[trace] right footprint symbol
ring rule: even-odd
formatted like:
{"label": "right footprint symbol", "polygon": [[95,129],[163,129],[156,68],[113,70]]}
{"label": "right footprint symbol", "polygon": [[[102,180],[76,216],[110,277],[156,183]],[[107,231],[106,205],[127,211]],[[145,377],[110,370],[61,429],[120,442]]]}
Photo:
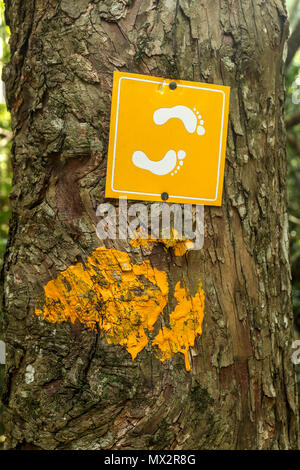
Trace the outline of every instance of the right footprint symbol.
{"label": "right footprint symbol", "polygon": [[181,120],[184,125],[188,133],[194,133],[197,129],[197,133],[200,137],[205,134],[204,122],[202,118],[196,108],[192,110],[186,106],[178,105],[173,107],[167,108],[160,108],[154,112],[153,117],[154,122],[158,125],[163,125],[171,119],[175,118]]}
{"label": "right footprint symbol", "polygon": [[197,128],[197,134],[200,135],[200,136],[205,134],[205,128],[203,127],[204,123],[204,121],[196,108],[194,108],[194,112],[196,113],[199,120],[199,124],[200,124]]}

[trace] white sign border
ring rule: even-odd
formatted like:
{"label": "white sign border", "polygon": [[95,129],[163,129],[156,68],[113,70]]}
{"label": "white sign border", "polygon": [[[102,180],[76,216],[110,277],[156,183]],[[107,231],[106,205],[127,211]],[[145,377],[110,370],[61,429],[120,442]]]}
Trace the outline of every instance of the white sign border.
{"label": "white sign border", "polygon": [[[113,162],[112,168],[111,189],[113,192],[131,194],[149,196],[161,197],[161,194],[149,193],[121,190],[116,189],[113,187],[114,181],[115,166],[116,152],[117,140],[118,128],[119,112],[120,96],[121,84],[122,80],[130,80],[144,82],[148,83],[159,84],[163,86],[168,84],[163,82],[136,78],[132,77],[122,77],[119,79],[118,92],[117,107],[115,129],[114,143]],[[193,197],[183,196],[169,195],[169,198],[179,199],[183,199],[199,201],[206,201],[215,202],[218,196],[220,169],[222,148],[223,136],[224,124],[225,102],[225,92],[222,90],[218,90],[204,87],[200,87],[188,85],[177,84],[177,87],[188,88],[216,92],[223,94],[222,124],[221,126],[219,154],[218,169],[216,190],[216,194],[214,199],[197,198]]]}

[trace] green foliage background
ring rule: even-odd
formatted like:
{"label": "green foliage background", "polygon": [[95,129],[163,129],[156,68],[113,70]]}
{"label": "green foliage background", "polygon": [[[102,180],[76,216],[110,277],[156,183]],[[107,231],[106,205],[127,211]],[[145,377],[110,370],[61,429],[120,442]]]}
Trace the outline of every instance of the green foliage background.
{"label": "green foliage background", "polygon": [[[299,154],[300,146],[300,124],[288,130],[288,142],[287,146],[288,164],[288,181],[289,203],[290,244],[290,248],[293,276],[293,297],[295,318],[295,322],[298,329],[300,331],[300,242],[300,158]],[[290,114],[296,111],[300,104],[293,104],[292,99],[293,94],[300,102],[300,74],[299,70],[300,64],[300,55],[298,52],[287,72],[286,81],[287,86],[286,113]],[[299,78],[299,85],[296,84],[296,78]]]}
{"label": "green foliage background", "polygon": [[[12,175],[10,160],[11,138],[10,119],[10,114],[7,110],[4,97],[4,91],[2,88],[2,96],[0,96],[0,270],[2,265],[3,256],[7,240],[9,219],[10,215],[9,200],[8,198],[11,187]],[[5,25],[4,14],[4,4],[3,0],[0,0],[0,76],[2,73],[2,69],[5,63],[7,63],[9,59],[9,47],[8,43],[9,39],[9,28]],[[4,365],[0,364],[0,397],[2,393],[4,375]],[[3,424],[1,418],[2,407],[0,405],[0,437],[4,432]],[[2,337],[2,332],[0,332],[0,340]],[[0,313],[0,321],[1,319],[1,311]]]}
{"label": "green foliage background", "polygon": [[[0,267],[1,265],[7,239],[8,229],[8,223],[10,216],[10,212],[8,198],[11,186],[12,172],[10,162],[11,135],[10,126],[10,114],[7,110],[5,103],[1,102],[0,105],[0,134],[1,138],[0,143]],[[4,16],[4,1],[0,0],[0,50],[1,54],[0,71],[2,74],[3,65],[9,61],[9,48],[8,44],[9,36],[9,28],[5,25]],[[3,96],[1,101],[4,101]]]}

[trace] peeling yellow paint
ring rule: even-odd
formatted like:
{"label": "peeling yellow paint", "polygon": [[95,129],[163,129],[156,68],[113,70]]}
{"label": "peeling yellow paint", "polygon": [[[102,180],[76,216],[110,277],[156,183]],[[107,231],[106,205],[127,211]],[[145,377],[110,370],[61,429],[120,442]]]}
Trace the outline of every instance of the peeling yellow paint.
{"label": "peeling yellow paint", "polygon": [[141,238],[141,233],[137,229],[136,237],[131,240],[130,243],[134,248],[143,247],[152,250],[155,244],[161,243],[160,244],[164,245],[165,249],[174,248],[174,252],[175,256],[182,256],[194,247],[194,243],[187,239],[180,238],[176,238],[178,233],[172,228],[172,234],[171,238],[152,238],[144,234]]}
{"label": "peeling yellow paint", "polygon": [[179,281],[175,288],[175,292],[174,296],[178,303],[174,310],[170,315],[170,321],[169,319],[170,328],[162,328],[152,342],[152,346],[158,346],[160,351],[159,355],[161,360],[163,361],[171,357],[178,352],[182,353],[185,358],[185,366],[188,371],[191,367],[188,354],[189,347],[193,347],[197,335],[202,335],[202,325],[204,314],[204,292],[200,286],[194,297],[190,297],[185,287],[180,287]]}
{"label": "peeling yellow paint", "polygon": [[[35,310],[36,315],[42,315],[45,320],[53,323],[69,321],[74,323],[76,319],[93,329],[100,328],[108,343],[123,345],[135,360],[138,353],[142,351],[149,341],[147,333],[153,331],[155,324],[168,302],[169,287],[166,273],[152,267],[149,260],[136,264],[132,263],[128,254],[120,251],[101,247],[96,249],[88,259],[87,264],[78,263],[70,267],[58,275],[56,279],[49,281],[44,288],[45,298],[43,306]],[[179,282],[175,289],[175,298],[178,304],[170,315],[170,329],[164,328],[160,330],[153,343],[159,357],[163,361],[171,357],[177,352],[184,353],[187,371],[191,369],[188,359],[188,348],[194,345],[194,341],[197,334],[201,334],[204,306],[204,293],[201,287],[193,298],[189,296],[185,287],[180,287]]]}

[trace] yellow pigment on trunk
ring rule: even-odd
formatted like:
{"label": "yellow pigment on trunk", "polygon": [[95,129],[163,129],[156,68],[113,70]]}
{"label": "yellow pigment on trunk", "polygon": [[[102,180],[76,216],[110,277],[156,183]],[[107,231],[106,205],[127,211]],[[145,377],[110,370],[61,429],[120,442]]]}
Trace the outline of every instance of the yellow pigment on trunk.
{"label": "yellow pigment on trunk", "polygon": [[152,250],[155,244],[162,244],[166,250],[173,247],[175,256],[182,256],[194,247],[194,244],[191,240],[183,238],[177,238],[178,234],[176,230],[172,229],[171,238],[166,239],[162,238],[152,238],[139,229],[135,232],[135,237],[130,242],[131,246],[135,248],[139,247],[143,247]]}
{"label": "yellow pigment on trunk", "polygon": [[[169,287],[166,273],[152,267],[148,259],[140,264],[133,264],[128,254],[120,251],[101,247],[96,249],[88,259],[87,264],[78,263],[70,267],[58,275],[56,279],[49,281],[44,288],[45,296],[44,305],[40,308],[36,308],[35,313],[51,323],[70,321],[74,323],[76,319],[93,329],[97,327],[101,330],[109,344],[118,344],[124,346],[131,355],[134,360],[138,353],[148,344],[149,340],[147,333],[153,330],[154,326],[168,302]],[[201,334],[201,325],[203,320],[204,304],[204,292],[200,287],[194,298],[190,298],[185,287],[180,287],[178,282],[175,291],[175,297],[178,304],[170,316],[170,329],[165,328],[161,329],[152,344],[156,346],[159,357],[163,361],[171,357],[177,352],[184,353],[187,371],[191,369],[188,359],[188,348],[194,345],[194,341],[197,334]]]}
{"label": "yellow pigment on trunk", "polygon": [[174,295],[178,303],[174,310],[170,315],[170,321],[169,319],[170,328],[162,328],[152,342],[152,345],[158,347],[160,351],[160,358],[163,362],[178,352],[183,354],[185,358],[185,366],[188,371],[191,367],[188,354],[189,347],[193,347],[197,335],[202,335],[202,325],[204,314],[204,292],[200,287],[194,297],[189,296],[185,287],[180,287],[179,281],[176,285]]}

